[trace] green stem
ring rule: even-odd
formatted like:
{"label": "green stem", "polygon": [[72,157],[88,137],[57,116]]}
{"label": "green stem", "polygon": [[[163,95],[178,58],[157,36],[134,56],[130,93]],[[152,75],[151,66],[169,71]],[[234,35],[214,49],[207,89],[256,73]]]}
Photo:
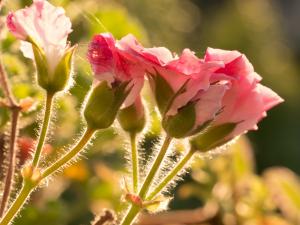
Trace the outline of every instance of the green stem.
{"label": "green stem", "polygon": [[139,195],[143,200],[150,187],[154,177],[160,166],[166,153],[171,142],[172,138],[168,136],[166,136],[165,140],[150,170],[139,192]]}
{"label": "green stem", "polygon": [[[157,172],[158,171],[161,164],[170,144],[172,139],[170,136],[166,136],[166,137],[162,146],[154,162],[153,163],[149,172],[139,192],[139,198],[144,199],[150,187]],[[121,224],[122,225],[130,225],[138,213],[139,213],[140,209],[137,205],[132,205],[127,214],[124,218]]]}
{"label": "green stem", "polygon": [[[91,138],[92,136],[95,132],[95,130],[87,128],[84,134],[75,146],[67,153],[61,158],[52,165],[47,168],[41,175],[41,179],[40,182],[48,176],[54,173],[60,169],[61,167],[67,163],[74,157],[78,154],[80,150],[84,148]],[[7,211],[6,213],[0,222],[0,225],[6,225],[10,223],[12,221],[19,211],[32,191],[38,184],[34,185],[29,182],[24,181],[24,184],[20,192],[12,205]]]}
{"label": "green stem", "polygon": [[135,205],[131,205],[131,207],[128,212],[124,219],[123,220],[121,224],[122,225],[130,225],[136,216],[139,212],[140,211],[140,207],[139,207]]}
{"label": "green stem", "polygon": [[32,167],[37,167],[38,165],[42,149],[46,138],[50,120],[51,115],[52,105],[54,94],[50,93],[47,92],[45,109],[44,118],[41,131],[38,142],[35,152],[32,164],[34,166]]}
{"label": "green stem", "polygon": [[132,171],[133,185],[133,189],[134,193],[137,193],[138,189],[138,182],[139,184],[138,177],[138,154],[136,144],[136,133],[131,133],[130,136],[132,160]]}
{"label": "green stem", "polygon": [[170,181],[172,181],[185,166],[192,157],[194,153],[193,151],[189,151],[178,163],[174,168],[160,183],[148,196],[146,199],[149,200],[151,200],[159,193],[168,185]]}
{"label": "green stem", "polygon": [[84,134],[73,149],[68,152],[62,157],[57,161],[46,169],[45,170],[42,174],[41,176],[42,178],[43,179],[55,172],[68,162],[79,153],[81,149],[83,149],[88,142],[91,138],[95,132],[95,130],[88,128],[87,128]]}
{"label": "green stem", "polygon": [[6,225],[10,223],[25,202],[27,198],[33,189],[34,187],[31,185],[25,182],[22,188],[17,197],[5,215],[0,222],[0,225]]}

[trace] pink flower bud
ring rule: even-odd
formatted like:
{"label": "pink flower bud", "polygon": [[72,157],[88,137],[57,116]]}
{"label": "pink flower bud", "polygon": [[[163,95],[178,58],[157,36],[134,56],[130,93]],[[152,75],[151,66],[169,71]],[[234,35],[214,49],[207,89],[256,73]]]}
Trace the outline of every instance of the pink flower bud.
{"label": "pink flower bud", "polygon": [[[50,67],[54,70],[59,61],[64,54],[66,48],[68,48],[67,41],[68,34],[72,31],[70,19],[65,16],[64,8],[52,6],[47,0],[34,0],[32,6],[10,13],[7,18],[7,25],[12,34],[17,38],[24,41],[31,39],[44,51]],[[23,43],[22,51],[25,56],[34,59],[34,57],[31,46],[27,43]]]}
{"label": "pink flower bud", "polygon": [[142,88],[144,81],[144,69],[139,65],[137,60],[131,57],[127,52],[120,49],[119,44],[110,33],[102,33],[104,34],[95,35],[92,40],[89,46],[87,57],[91,65],[97,81],[106,81],[111,86],[117,83],[129,82],[129,86],[133,86],[124,103],[124,107],[127,107],[133,104],[138,96]]}
{"label": "pink flower bud", "polygon": [[[70,19],[65,16],[64,8],[52,6],[47,0],[34,0],[32,5],[23,9],[17,10],[19,11],[9,13],[7,17],[7,26],[11,33],[17,38],[21,40],[21,50],[25,57],[35,60],[38,72],[38,80],[40,85],[47,90],[53,89],[53,92],[62,90],[66,85],[69,78],[71,69],[69,68],[59,68],[62,64],[71,67],[70,63],[64,61],[70,58],[65,56],[74,51],[72,50],[67,42],[68,35],[72,32]],[[61,76],[65,77],[63,84],[56,84],[55,81],[59,80]],[[60,73],[64,70],[68,74],[55,74],[59,70]],[[39,80],[48,81],[41,84]]]}

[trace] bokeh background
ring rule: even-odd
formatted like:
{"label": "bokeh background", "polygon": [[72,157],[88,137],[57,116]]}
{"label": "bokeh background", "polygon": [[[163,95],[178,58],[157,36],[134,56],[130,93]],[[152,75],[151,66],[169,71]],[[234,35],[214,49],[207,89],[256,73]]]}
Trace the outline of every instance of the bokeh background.
{"label": "bokeh background", "polygon": [[[84,124],[80,119],[81,104],[92,82],[91,70],[85,58],[88,43],[93,34],[104,32],[112,32],[117,39],[131,32],[146,46],[165,46],[178,53],[185,48],[191,48],[201,58],[207,47],[220,48],[231,50],[238,50],[246,55],[253,64],[255,69],[263,78],[263,84],[269,86],[285,99],[284,103],[269,112],[269,116],[260,123],[258,131],[249,133],[250,144],[243,148],[249,149],[240,163],[249,165],[247,171],[264,184],[266,168],[277,166],[288,167],[291,171],[284,170],[282,177],[291,177],[293,185],[300,185],[296,174],[300,174],[300,29],[300,1],[296,0],[287,1],[283,0],[54,0],[50,3],[64,7],[73,24],[73,32],[70,36],[70,42],[79,44],[75,62],[75,70],[74,83],[69,92],[57,100],[56,107],[57,111],[49,144],[45,150],[45,157],[54,160],[64,146],[70,145],[80,133]],[[87,224],[92,220],[94,212],[99,212],[105,207],[118,211],[125,206],[118,201],[124,191],[120,185],[125,168],[126,136],[116,132],[116,129],[110,129],[99,133],[83,159],[63,172],[63,176],[56,177],[46,188],[35,193],[31,205],[25,209],[15,224],[39,224],[64,225]],[[36,109],[22,115],[20,137],[20,164],[29,157],[29,151],[36,136],[37,120],[41,115],[43,93],[34,83],[34,69],[31,61],[24,59],[19,51],[19,44],[5,29],[1,34],[3,59],[13,85],[14,94],[20,99],[30,96],[37,101]],[[173,209],[199,207],[212,198],[211,193],[198,193],[203,185],[210,190],[218,181],[228,183],[219,178],[226,176],[222,172],[208,169],[209,165],[200,159],[191,175],[186,175],[176,188],[176,196],[169,206]],[[280,211],[293,224],[299,224],[300,204],[300,193],[289,189],[291,204],[288,208],[296,209],[294,216],[286,215],[278,205],[268,208],[271,213]],[[158,139],[161,129],[159,124],[155,123],[150,126],[145,138],[141,143],[141,149],[150,153],[150,148]],[[31,4],[30,0],[7,0],[2,13],[2,23],[7,12]],[[0,108],[1,145],[8,127],[9,114],[4,108]],[[198,174],[206,170],[207,177],[218,177],[209,182],[193,174]],[[4,160],[5,151],[3,146],[0,160]],[[257,206],[249,203],[254,208],[264,208],[265,204]],[[233,155],[221,158],[224,162]],[[152,107],[148,111],[155,117]],[[145,90],[145,96],[149,99],[149,94]],[[213,160],[209,160],[208,164],[213,165]],[[260,201],[266,203],[261,196]],[[251,154],[250,158],[245,156]]]}

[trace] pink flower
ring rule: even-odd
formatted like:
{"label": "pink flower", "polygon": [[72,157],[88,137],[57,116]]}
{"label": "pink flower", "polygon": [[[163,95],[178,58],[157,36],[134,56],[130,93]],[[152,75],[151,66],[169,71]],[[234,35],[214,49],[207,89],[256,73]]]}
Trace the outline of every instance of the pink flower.
{"label": "pink flower", "polygon": [[222,111],[215,120],[213,124],[216,126],[228,123],[235,123],[236,125],[234,129],[225,139],[230,139],[247,132],[249,130],[253,130],[257,129],[257,124],[262,118],[266,116],[266,111],[284,101],[274,91],[260,84],[261,78],[257,73],[255,73],[252,65],[244,55],[236,51],[228,51],[208,48],[205,57],[205,61],[209,62],[213,62],[217,61],[225,64],[224,68],[219,69],[215,71],[215,75],[218,76],[233,77],[237,79],[231,79],[231,87],[226,93],[222,101],[223,109]]}
{"label": "pink flower", "polygon": [[[173,54],[167,49],[163,47],[149,48],[144,48],[132,35],[128,35],[120,40],[119,45],[122,50],[129,53],[138,60],[150,76],[150,83],[160,109],[164,117],[172,117],[177,115],[180,109],[190,104],[194,104],[196,113],[194,126],[190,133],[191,133],[205,123],[213,119],[221,107],[221,100],[227,88],[227,83],[211,85],[211,81],[213,72],[223,67],[223,62],[206,62],[196,57],[194,52],[193,52],[188,49],[184,49],[181,55],[179,56]],[[160,106],[159,102],[161,101],[163,90],[160,89],[151,77],[154,77],[159,75],[167,84],[171,89],[173,93],[166,109]]]}
{"label": "pink flower", "polygon": [[33,43],[43,50],[49,66],[49,70],[53,72],[68,48],[67,40],[68,34],[72,31],[70,19],[65,16],[64,8],[52,6],[47,0],[34,0],[32,6],[21,9],[15,12],[11,12],[7,17],[7,26],[11,33],[17,38],[23,41],[21,44],[21,49],[25,57],[34,59],[34,56],[31,44]]}
{"label": "pink flower", "polygon": [[127,107],[133,104],[139,95],[142,88],[143,87],[145,70],[139,65],[138,61],[125,51],[121,51],[118,45],[118,43],[111,34],[107,33],[102,33],[104,34],[95,35],[90,43],[87,55],[88,59],[91,64],[96,80],[101,81],[107,81],[110,86],[114,86],[114,83],[123,82],[129,82],[128,87],[132,87],[131,91],[124,102],[124,107]]}

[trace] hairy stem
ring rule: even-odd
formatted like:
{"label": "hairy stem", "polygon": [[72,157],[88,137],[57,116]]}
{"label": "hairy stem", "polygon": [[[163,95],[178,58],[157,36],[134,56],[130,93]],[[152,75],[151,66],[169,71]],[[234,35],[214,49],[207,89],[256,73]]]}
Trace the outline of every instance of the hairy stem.
{"label": "hairy stem", "polygon": [[18,107],[12,110],[12,121],[11,125],[10,142],[10,148],[8,153],[8,157],[9,161],[6,175],[4,183],[4,188],[0,209],[0,217],[2,216],[8,204],[13,182],[15,172],[16,158],[16,139],[18,132],[18,121],[20,110]]}
{"label": "hairy stem", "polygon": [[17,198],[16,198],[11,206],[5,215],[0,222],[0,225],[5,225],[9,224],[16,215],[20,209],[21,209],[25,202],[28,197],[34,188],[34,187],[30,185],[25,182],[21,190],[18,194]]}
{"label": "hairy stem", "polygon": [[8,102],[8,107],[10,108],[11,112],[11,125],[10,140],[8,156],[8,166],[7,171],[4,182],[4,189],[1,202],[0,209],[0,217],[2,216],[8,204],[11,191],[14,177],[16,162],[16,138],[18,135],[18,123],[20,111],[21,110],[19,106],[15,100],[10,87],[8,80],[7,74],[5,70],[1,59],[0,62],[0,82],[1,86],[3,89],[4,94]]}
{"label": "hairy stem", "polygon": [[[61,167],[65,165],[71,160],[84,148],[91,138],[95,132],[96,131],[88,128],[87,128],[85,132],[81,138],[74,147],[57,161],[46,169],[41,175],[40,180],[41,178],[40,182],[47,177],[52,174],[58,171]],[[29,196],[36,186],[37,185],[28,185],[25,181],[21,190],[11,207],[8,210],[0,222],[0,225],[7,225],[13,220],[24,204],[28,196]]]}
{"label": "hairy stem", "polygon": [[138,154],[136,144],[136,133],[131,133],[130,136],[132,160],[132,173],[133,185],[133,189],[134,193],[137,193],[138,189],[138,183],[139,185],[138,177],[139,179],[138,167],[139,169],[138,160]]}
{"label": "hairy stem", "polygon": [[47,92],[45,109],[43,122],[42,127],[39,138],[38,142],[34,155],[33,161],[32,163],[33,167],[37,167],[39,162],[40,157],[44,143],[46,138],[50,120],[51,116],[52,106],[54,94],[50,93]]}
{"label": "hairy stem", "polygon": [[[171,142],[172,138],[168,136],[167,135],[162,146],[155,160],[152,165],[150,170],[146,177],[146,178],[139,192],[139,197],[143,199],[144,199],[151,185],[156,174],[159,169],[162,162],[166,153]],[[124,218],[121,224],[122,225],[130,225],[138,213],[139,213],[140,209],[137,205],[132,205],[127,214]]]}
{"label": "hairy stem", "polygon": [[165,188],[178,174],[186,165],[190,159],[191,159],[194,153],[193,151],[189,151],[178,163],[170,172],[155,188],[147,197],[146,199],[149,200],[151,200]]}
{"label": "hairy stem", "polygon": [[61,157],[60,159],[46,169],[45,170],[42,174],[42,179],[43,179],[52,174],[58,170],[72,159],[84,148],[95,132],[95,130],[87,128],[85,132],[74,148]]}
{"label": "hairy stem", "polygon": [[148,174],[147,175],[145,180],[139,192],[139,196],[143,199],[145,198],[145,196],[150,188],[151,185],[154,177],[159,169],[160,166],[167,151],[172,139],[171,137],[167,136],[154,162]]}

